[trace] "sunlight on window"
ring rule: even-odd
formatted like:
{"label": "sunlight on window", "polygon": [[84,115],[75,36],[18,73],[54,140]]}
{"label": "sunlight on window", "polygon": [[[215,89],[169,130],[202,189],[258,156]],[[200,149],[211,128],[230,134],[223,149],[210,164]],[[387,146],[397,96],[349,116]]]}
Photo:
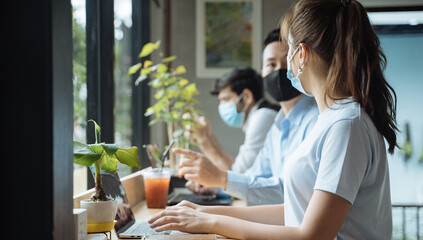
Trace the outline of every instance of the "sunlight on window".
{"label": "sunlight on window", "polygon": [[[132,7],[131,0],[115,0],[114,3],[114,18],[115,51],[115,67],[114,71],[115,93],[115,142],[121,147],[131,147],[132,130],[131,105],[132,97],[132,85],[130,76],[128,74],[128,70],[131,64],[131,47]],[[118,173],[120,177],[126,176],[132,172],[131,168],[125,165],[119,164],[118,169]]]}
{"label": "sunlight on window", "polygon": [[[78,141],[85,142],[86,138],[87,112],[86,105],[87,94],[86,77],[86,34],[85,27],[86,23],[85,6],[85,0],[72,0],[73,14],[73,27],[72,31],[73,43],[73,96],[74,100],[73,104],[74,108],[74,128],[73,139]],[[73,193],[76,194],[87,190],[87,172],[86,167],[74,164],[74,174]]]}

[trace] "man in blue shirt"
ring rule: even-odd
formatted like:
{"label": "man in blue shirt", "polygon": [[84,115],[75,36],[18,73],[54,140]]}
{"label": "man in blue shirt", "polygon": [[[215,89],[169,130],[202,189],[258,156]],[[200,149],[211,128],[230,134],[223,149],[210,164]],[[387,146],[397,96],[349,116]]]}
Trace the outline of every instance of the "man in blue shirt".
{"label": "man in blue shirt", "polygon": [[[275,204],[284,202],[282,172],[285,160],[300,144],[311,130],[316,122],[318,114],[317,106],[313,98],[303,95],[294,88],[286,77],[286,62],[288,50],[288,46],[280,40],[280,30],[276,29],[269,34],[264,43],[262,74],[264,81],[265,90],[280,104],[281,108],[274,120],[274,123],[267,135],[263,146],[256,158],[252,167],[244,174],[221,170],[203,155],[189,150],[174,149],[174,152],[185,155],[180,164],[180,170],[187,180],[194,181],[206,187],[220,187],[233,196],[247,201],[247,205]],[[189,189],[200,192],[205,190],[191,185]]]}

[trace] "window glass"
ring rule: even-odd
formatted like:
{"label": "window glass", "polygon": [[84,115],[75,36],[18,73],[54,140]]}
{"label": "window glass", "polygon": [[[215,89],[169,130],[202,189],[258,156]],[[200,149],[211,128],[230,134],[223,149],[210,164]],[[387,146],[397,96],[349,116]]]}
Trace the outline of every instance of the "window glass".
{"label": "window glass", "polygon": [[[73,16],[73,27],[72,31],[73,43],[73,84],[74,128],[73,139],[82,142],[86,142],[87,111],[86,106],[87,93],[86,78],[86,34],[85,27],[86,23],[85,4],[85,0],[72,0]],[[74,175],[73,192],[76,194],[87,190],[87,168],[80,165],[74,164]]]}
{"label": "window glass", "polygon": [[[131,0],[114,0],[114,25],[115,29],[114,33],[115,37],[115,67],[114,71],[115,93],[115,142],[121,147],[131,147],[132,129],[131,105],[132,93],[132,89],[131,78],[128,74],[128,70],[131,64],[131,42],[132,12],[132,5]],[[118,168],[118,173],[120,177],[126,176],[132,172],[130,167],[119,163]]]}
{"label": "window glass", "polygon": [[[423,114],[421,108],[423,85],[423,70],[420,66],[423,49],[423,11],[399,11],[395,12],[377,12],[369,13],[370,19],[379,37],[382,48],[387,60],[386,68],[384,73],[387,80],[394,89],[397,97],[397,106],[396,117],[399,130],[397,137],[400,149],[396,149],[395,155],[388,155],[388,159],[391,191],[391,199],[393,204],[398,205],[408,204],[413,205],[423,203],[423,181],[421,177],[423,173]],[[419,233],[418,220],[423,218],[423,212],[412,208],[405,209],[396,206],[393,210],[393,239],[412,239],[419,234],[421,238],[423,233]]]}

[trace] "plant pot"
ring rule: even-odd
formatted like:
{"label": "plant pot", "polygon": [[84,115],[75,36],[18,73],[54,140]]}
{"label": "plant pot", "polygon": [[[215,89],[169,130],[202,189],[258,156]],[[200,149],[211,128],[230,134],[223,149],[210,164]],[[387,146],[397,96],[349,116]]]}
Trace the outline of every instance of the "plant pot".
{"label": "plant pot", "polygon": [[117,210],[117,201],[115,200],[101,201],[81,200],[80,204],[82,209],[83,208],[87,210],[87,223],[89,224],[106,223],[110,223],[114,221],[115,219],[116,214]]}

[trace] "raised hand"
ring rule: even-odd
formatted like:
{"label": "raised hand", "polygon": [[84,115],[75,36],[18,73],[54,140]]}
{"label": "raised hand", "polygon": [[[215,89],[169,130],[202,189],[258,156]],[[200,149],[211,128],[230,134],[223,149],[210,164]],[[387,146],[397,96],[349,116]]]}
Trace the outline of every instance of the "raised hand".
{"label": "raised hand", "polygon": [[220,169],[215,165],[207,158],[203,154],[193,151],[185,149],[174,148],[172,151],[177,154],[182,154],[185,158],[180,159],[180,165],[179,176],[184,175],[185,179],[197,182],[198,183],[207,187],[219,187],[226,188],[227,182],[227,172]]}

